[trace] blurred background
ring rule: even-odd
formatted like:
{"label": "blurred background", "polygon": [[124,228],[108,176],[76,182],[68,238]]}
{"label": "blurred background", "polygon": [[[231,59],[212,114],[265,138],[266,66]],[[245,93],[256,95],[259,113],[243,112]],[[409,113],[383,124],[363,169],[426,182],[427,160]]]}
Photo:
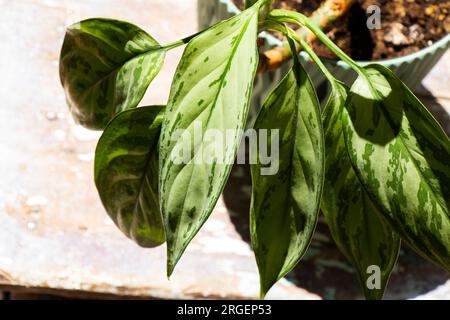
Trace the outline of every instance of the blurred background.
{"label": "blurred background", "polygon": [[[59,80],[58,67],[59,54],[66,26],[89,17],[109,17],[133,22],[151,34],[161,43],[167,43],[197,32],[197,0],[0,0],[0,278],[0,299],[100,298],[191,298],[252,299],[258,296],[258,274],[248,239],[248,202],[250,191],[248,167],[236,167],[224,194],[213,214],[187,251],[170,281],[165,277],[165,246],[151,250],[140,248],[121,234],[108,217],[99,200],[93,180],[93,163],[95,147],[100,134],[86,130],[75,124],[70,116]],[[362,298],[354,272],[334,246],[326,227],[320,225],[307,256],[290,276],[279,283],[270,293],[268,299],[324,299]],[[404,248],[388,289],[386,298],[450,298],[449,275]],[[421,85],[414,89],[446,130],[450,133],[450,78],[450,56],[448,52]],[[141,105],[166,103],[173,74],[183,49],[178,49],[169,53],[162,71],[150,87]]]}

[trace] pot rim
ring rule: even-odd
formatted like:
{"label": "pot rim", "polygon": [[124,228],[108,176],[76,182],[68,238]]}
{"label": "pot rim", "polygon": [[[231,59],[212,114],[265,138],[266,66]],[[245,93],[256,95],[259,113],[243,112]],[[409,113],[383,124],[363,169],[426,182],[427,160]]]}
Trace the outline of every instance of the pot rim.
{"label": "pot rim", "polygon": [[[430,46],[413,53],[399,57],[387,59],[379,60],[362,61],[356,60],[360,64],[365,65],[373,63],[378,63],[382,64],[386,66],[403,64],[402,63],[420,58],[424,56],[432,53],[439,48],[447,47],[447,50],[450,46],[450,33],[434,43]],[[270,46],[278,46],[282,45],[282,41],[267,33],[263,32],[260,36],[266,40]],[[229,12],[236,14],[242,11],[236,6],[232,0],[220,0],[218,1],[226,5],[227,5]],[[346,63],[340,60],[337,61],[335,60],[324,58],[320,58],[328,63],[334,64],[340,67],[347,68],[351,68]],[[309,59],[309,56],[304,52],[300,52],[300,56],[305,59]]]}

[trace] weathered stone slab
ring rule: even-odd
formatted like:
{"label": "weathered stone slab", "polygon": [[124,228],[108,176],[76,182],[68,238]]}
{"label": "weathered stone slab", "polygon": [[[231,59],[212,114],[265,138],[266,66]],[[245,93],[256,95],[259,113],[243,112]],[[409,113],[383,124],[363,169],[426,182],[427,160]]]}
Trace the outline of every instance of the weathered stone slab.
{"label": "weathered stone slab", "polygon": [[[231,213],[221,200],[211,218],[189,248],[170,281],[165,278],[165,247],[150,250],[140,248],[124,237],[110,221],[100,203],[93,181],[93,160],[95,147],[99,134],[85,130],[74,124],[69,115],[58,77],[58,56],[66,26],[81,19],[98,16],[112,17],[132,21],[150,32],[162,43],[173,41],[196,31],[196,1],[122,0],[103,1],[99,0],[40,0],[0,1],[0,72],[0,95],[2,102],[0,109],[0,227],[0,288],[31,292],[41,292],[74,296],[87,295],[112,295],[159,298],[256,298],[258,293],[258,278],[253,255],[241,229],[246,229],[246,202],[248,198],[249,186],[239,182],[240,189],[231,184],[235,205]],[[331,246],[328,238],[319,230],[307,258],[289,278],[291,282],[283,281],[270,293],[270,298],[315,299],[320,297],[301,288],[306,287],[326,298],[341,297],[356,297],[359,290],[349,279],[354,279],[346,264],[337,258],[340,254]],[[418,91],[449,132],[449,73],[450,57],[448,53],[423,84],[429,92]],[[143,104],[165,103],[171,81],[181,50],[169,54],[164,68],[144,99]],[[409,274],[402,265],[394,276],[391,297],[410,297],[401,290],[404,285],[403,275]],[[441,274],[435,273],[432,284],[440,285],[445,283]],[[433,273],[427,264],[416,272],[421,276]],[[438,97],[434,102],[430,93]],[[439,289],[440,296],[447,290]],[[335,290],[347,291],[343,295]]]}
{"label": "weathered stone slab", "polygon": [[[66,26],[81,19],[96,16],[112,17],[132,21],[146,29],[164,44],[196,31],[196,1],[129,1],[72,1],[28,0],[24,1],[0,1],[0,69],[2,73],[0,88],[2,103],[0,110],[0,227],[0,283],[5,288],[21,289],[28,288],[42,292],[75,295],[82,293],[164,298],[256,298],[259,292],[256,265],[249,245],[243,242],[231,223],[227,210],[221,202],[199,236],[194,240],[170,281],[165,277],[165,247],[150,250],[140,248],[124,237],[110,221],[100,203],[93,181],[93,160],[95,147],[99,134],[82,129],[71,121],[59,81],[58,70],[58,56]],[[172,76],[181,51],[168,55],[165,67],[142,104],[164,103],[167,98]],[[317,299],[317,296],[284,281],[271,294],[275,298]]]}

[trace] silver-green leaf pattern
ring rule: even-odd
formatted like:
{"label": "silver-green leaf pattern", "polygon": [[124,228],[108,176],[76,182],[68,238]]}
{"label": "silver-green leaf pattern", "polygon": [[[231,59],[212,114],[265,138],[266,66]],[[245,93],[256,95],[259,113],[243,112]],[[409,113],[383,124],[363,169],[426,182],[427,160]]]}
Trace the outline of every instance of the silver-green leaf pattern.
{"label": "silver-green leaf pattern", "polygon": [[165,242],[164,231],[158,196],[158,143],[164,111],[164,106],[151,106],[125,111],[116,116],[106,128],[97,146],[95,161],[95,181],[101,199],[108,214],[124,234],[143,247],[155,247]]}
{"label": "silver-green leaf pattern", "polygon": [[100,18],[95,18],[82,21],[71,26],[67,29],[60,57],[60,76],[70,110],[75,120],[87,128],[99,130],[103,129],[116,114],[127,109],[135,108],[141,100],[151,82],[161,69],[165,55],[165,51],[153,38],[140,28],[127,22]]}
{"label": "silver-green leaf pattern", "polygon": [[385,218],[407,243],[419,253],[450,271],[450,141],[440,126],[423,105],[401,81],[389,70],[377,64],[372,64],[364,67],[364,72],[353,85],[344,111],[344,136],[352,164],[358,176],[371,198]]}
{"label": "silver-green leaf pattern", "polygon": [[[229,20],[217,24],[189,42],[175,74],[165,118],[162,129],[160,148],[160,192],[161,206],[164,219],[167,241],[167,273],[171,274],[177,262],[189,243],[210,215],[224,187],[236,155],[246,120],[253,82],[258,62],[256,42],[258,23],[258,6],[254,6]],[[178,151],[187,147],[191,150],[184,161],[175,161]],[[207,141],[205,134],[208,130],[210,134],[214,132],[224,139],[223,143],[216,141]],[[221,149],[222,153],[209,151],[212,146]],[[185,134],[178,136],[182,129]],[[211,158],[205,160],[205,154]]]}
{"label": "silver-green leaf pattern", "polygon": [[[265,166],[260,162],[261,146],[258,142],[258,163],[251,166],[253,189],[250,215],[252,244],[256,258],[260,276],[261,296],[264,297],[268,290],[297,264],[307,250],[316,226],[322,191],[324,174],[324,140],[319,105],[314,88],[308,76],[297,60],[294,67],[271,94],[266,101],[255,123],[255,130],[267,129],[274,134],[279,129],[279,143],[278,172],[273,175],[266,175],[261,171]],[[269,144],[266,150],[272,150],[272,137],[267,139]]]}
{"label": "silver-green leaf pattern", "polygon": [[[355,268],[366,298],[371,299],[378,299],[382,298],[390,276],[396,263],[400,246],[400,238],[387,223],[366,192],[355,173],[350,161],[345,144],[342,123],[343,111],[349,88],[337,81],[332,83],[332,92],[323,112],[323,121],[325,137],[325,149],[326,157],[324,190],[321,207],[334,240],[340,250]],[[370,286],[372,273],[371,266],[378,267],[381,273],[379,290],[376,286]]]}

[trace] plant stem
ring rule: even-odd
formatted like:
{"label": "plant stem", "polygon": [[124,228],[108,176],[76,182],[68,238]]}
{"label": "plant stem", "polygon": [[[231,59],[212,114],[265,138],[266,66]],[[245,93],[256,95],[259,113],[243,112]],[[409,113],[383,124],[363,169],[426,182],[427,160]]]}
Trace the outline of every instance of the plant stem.
{"label": "plant stem", "polygon": [[[329,26],[334,22],[346,14],[352,6],[358,0],[325,0],[324,2],[309,18],[310,21],[321,29],[323,30]],[[306,36],[305,40],[310,43],[315,40],[316,35],[305,28],[301,28],[296,33],[303,37]]]}
{"label": "plant stem", "polygon": [[[307,52],[310,57],[317,66],[325,76],[332,84],[337,81],[336,79],[330,72],[326,67],[321,60],[315,53],[313,49],[308,45],[306,41],[299,39],[299,42],[305,52]],[[297,38],[296,41],[298,41]]]}
{"label": "plant stem", "polygon": [[263,2],[262,3],[262,5],[267,6],[270,8],[274,0],[245,0],[244,3],[244,9],[247,9],[251,7],[259,1]]}
{"label": "plant stem", "polygon": [[259,16],[259,21],[265,21],[269,13],[272,9],[272,5],[274,0],[262,0]]}
{"label": "plant stem", "polygon": [[[286,26],[285,24],[273,21],[274,20],[268,20],[264,25],[266,29],[284,34],[287,37],[288,47],[284,47],[287,51],[289,48],[292,56],[297,51],[297,47],[293,41],[297,42],[303,49],[307,53],[329,81],[333,85],[337,80],[329,71],[320,59],[306,41],[299,36],[294,30]],[[298,59],[294,59],[294,63],[298,63]]]}
{"label": "plant stem", "polygon": [[203,32],[204,31],[201,31],[182,39],[176,41],[163,46],[162,49],[169,50],[182,46],[186,44],[191,40]]}
{"label": "plant stem", "polygon": [[270,13],[269,18],[273,19],[280,22],[287,23],[295,23],[299,25],[307,28],[313,32],[317,37],[321,41],[334,53],[342,60],[345,62],[357,72],[362,75],[364,72],[363,68],[360,66],[343,51],[330,39],[326,35],[319,27],[314,24],[305,16],[297,12],[278,9],[280,10],[274,10]]}
{"label": "plant stem", "polygon": [[[293,57],[292,56],[290,45],[288,41],[284,41],[282,46],[274,48],[265,52],[260,54],[260,62],[258,68],[258,72],[263,72],[277,69],[279,67],[286,61]],[[289,33],[285,24],[270,19],[266,21],[261,25],[261,29],[265,31],[271,31],[280,33],[287,36]]]}
{"label": "plant stem", "polygon": [[[325,0],[323,4],[311,15],[310,19],[312,23],[316,24],[319,28],[324,29],[330,26],[335,21],[345,15],[349,9],[357,0]],[[262,63],[259,70],[261,72],[275,70],[292,57],[288,42],[286,40],[282,46],[268,50],[260,55]],[[316,35],[307,28],[306,27],[302,27],[295,33],[310,44],[316,40]],[[297,47],[297,53],[301,50],[300,46]]]}
{"label": "plant stem", "polygon": [[287,35],[287,39],[293,58],[293,62],[294,66],[293,70],[298,84],[301,86],[301,76],[300,72],[301,68],[299,58],[297,54],[296,56],[297,50],[297,46],[295,41],[288,30]]}
{"label": "plant stem", "polygon": [[297,35],[294,30],[290,29],[289,28],[290,36],[290,37],[300,44],[303,49],[310,57],[313,61],[318,67],[329,81],[333,84],[336,80],[336,79],[329,71],[318,56],[316,54],[313,49],[309,46],[307,42]]}

